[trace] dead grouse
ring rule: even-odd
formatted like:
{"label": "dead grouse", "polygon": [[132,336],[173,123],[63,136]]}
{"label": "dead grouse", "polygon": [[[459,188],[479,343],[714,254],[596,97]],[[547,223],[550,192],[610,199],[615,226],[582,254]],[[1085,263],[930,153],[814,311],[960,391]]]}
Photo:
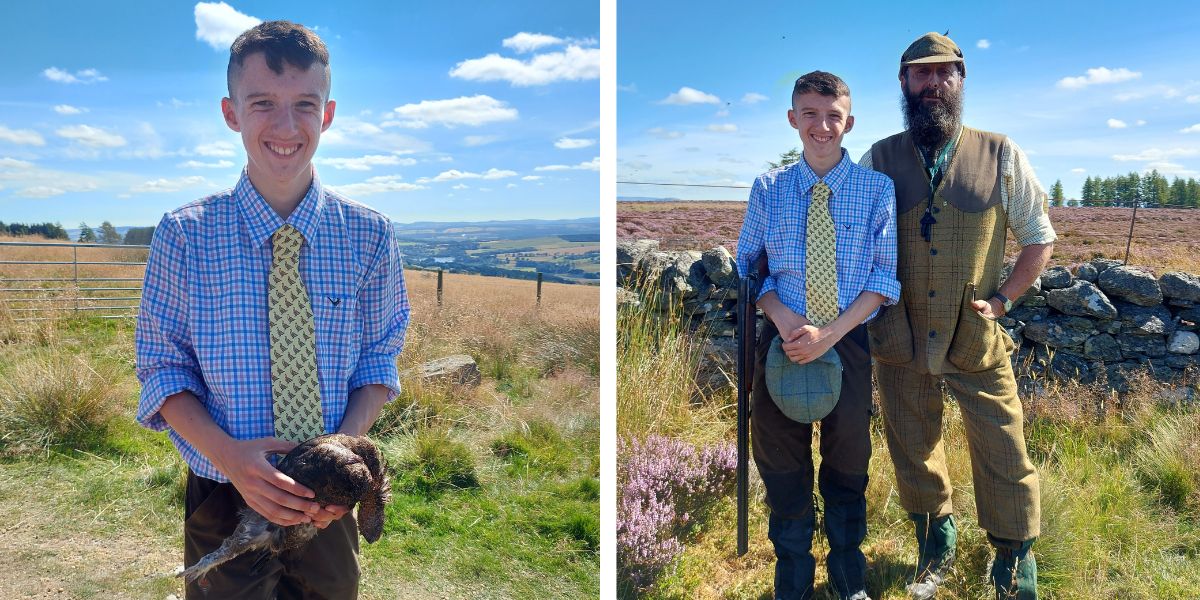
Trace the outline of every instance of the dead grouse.
{"label": "dead grouse", "polygon": [[[314,501],[322,505],[358,506],[358,530],[367,542],[376,542],[382,534],[385,504],[390,500],[390,486],[380,450],[367,438],[331,433],[304,442],[287,454],[278,464],[278,469],[315,493]],[[179,574],[190,583],[203,578],[208,571],[246,552],[260,551],[265,554],[259,561],[273,557],[281,552],[301,548],[320,531],[310,523],[285,527],[270,522],[248,506],[239,512],[240,520],[235,532],[225,539],[220,548],[204,557],[194,565]]]}

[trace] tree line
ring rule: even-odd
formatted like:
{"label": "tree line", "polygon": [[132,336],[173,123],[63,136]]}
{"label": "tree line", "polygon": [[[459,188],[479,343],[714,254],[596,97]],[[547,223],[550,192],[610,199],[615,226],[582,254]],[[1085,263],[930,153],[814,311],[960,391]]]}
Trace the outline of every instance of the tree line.
{"label": "tree line", "polygon": [[67,232],[60,223],[50,223],[30,224],[16,223],[6,224],[0,220],[0,235],[21,236],[37,235],[50,239],[55,239],[70,240]]}
{"label": "tree line", "polygon": [[1200,208],[1200,183],[1194,178],[1183,179],[1177,176],[1170,182],[1155,170],[1141,175],[1135,172],[1109,177],[1086,177],[1079,199],[1064,199],[1061,180],[1056,181],[1051,191],[1051,206],[1087,206],[1156,207],[1161,206],[1185,208]]}
{"label": "tree line", "polygon": [[118,244],[129,245],[149,245],[153,236],[155,226],[129,228],[123,237],[109,221],[104,221],[95,231],[85,222],[80,223],[80,233],[76,241],[83,243]]}

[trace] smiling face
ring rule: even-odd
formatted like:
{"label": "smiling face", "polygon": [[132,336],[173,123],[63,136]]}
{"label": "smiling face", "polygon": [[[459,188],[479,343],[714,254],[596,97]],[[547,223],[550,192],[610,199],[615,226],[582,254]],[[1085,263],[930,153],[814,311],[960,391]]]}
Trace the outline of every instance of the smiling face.
{"label": "smiling face", "polygon": [[235,97],[222,99],[222,110],[228,126],[241,134],[248,158],[247,172],[256,189],[274,206],[299,201],[311,184],[311,160],[317,148],[320,136],[330,125],[334,116],[335,102],[326,99],[328,94],[326,66],[314,62],[308,70],[302,70],[284,61],[282,74],[269,69],[264,53],[258,52],[245,57],[232,92]]}
{"label": "smiling face", "polygon": [[850,114],[851,103],[850,96],[842,95],[835,97],[813,92],[808,92],[793,96],[793,108],[788,111],[788,120],[792,127],[798,130],[804,149],[804,158],[811,168],[821,177],[841,160],[841,145],[844,134],[852,130],[854,119]]}

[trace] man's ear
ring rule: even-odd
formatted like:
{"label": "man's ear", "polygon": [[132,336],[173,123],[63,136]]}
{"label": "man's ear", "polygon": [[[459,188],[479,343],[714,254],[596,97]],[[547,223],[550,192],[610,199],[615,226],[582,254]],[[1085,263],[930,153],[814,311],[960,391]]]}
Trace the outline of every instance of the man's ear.
{"label": "man's ear", "polygon": [[853,115],[849,115],[846,120],[846,124],[842,134],[849,133],[852,129],[855,121]]}
{"label": "man's ear", "polygon": [[240,125],[238,121],[236,112],[234,108],[233,102],[230,98],[226,97],[221,99],[221,109],[227,126],[232,130],[240,133]]}
{"label": "man's ear", "polygon": [[791,126],[795,129],[799,130],[799,125],[796,119],[795,109],[789,109],[787,112],[788,121]]}
{"label": "man's ear", "polygon": [[335,100],[328,100],[325,105],[323,115],[321,132],[325,132],[329,128],[333,120],[335,112],[336,104]]}

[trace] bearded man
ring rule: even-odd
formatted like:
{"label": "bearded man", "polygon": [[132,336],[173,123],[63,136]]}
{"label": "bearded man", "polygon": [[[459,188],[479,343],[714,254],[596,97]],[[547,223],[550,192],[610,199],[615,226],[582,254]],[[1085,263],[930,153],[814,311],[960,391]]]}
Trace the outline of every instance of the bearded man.
{"label": "bearded man", "polygon": [[[916,526],[918,561],[908,592],[916,599],[932,598],[953,565],[957,535],[942,437],[942,381],[958,402],[969,447],[978,520],[997,553],[989,575],[1000,598],[1036,599],[1036,563],[1031,548],[1040,531],[1039,479],[1025,449],[1022,409],[1011,364],[1012,340],[997,322],[1040,274],[1052,252],[1056,236],[1046,213],[1047,196],[1020,148],[1005,136],[961,125],[963,83],[967,72],[960,48],[946,36],[930,32],[915,40],[901,56],[899,75],[907,131],[876,142],[859,163],[888,175],[896,182],[899,278],[902,288],[900,303],[887,308],[869,327],[869,341],[875,365],[889,450],[895,467],[901,502]],[[1010,276],[1000,282],[1008,229],[1022,247]]]}

